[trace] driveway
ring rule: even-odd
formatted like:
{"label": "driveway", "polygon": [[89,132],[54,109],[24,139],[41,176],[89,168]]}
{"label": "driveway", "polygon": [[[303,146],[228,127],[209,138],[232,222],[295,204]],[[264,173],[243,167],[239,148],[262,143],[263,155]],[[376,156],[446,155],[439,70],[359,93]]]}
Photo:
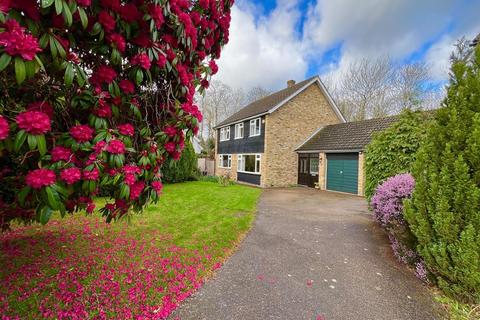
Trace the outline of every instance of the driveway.
{"label": "driveway", "polygon": [[240,319],[276,319],[353,320],[436,319],[431,296],[426,288],[404,267],[398,264],[392,255],[387,239],[378,227],[373,223],[364,199],[358,197],[303,188],[273,189],[264,191],[259,204],[255,225],[238,250],[198,292],[184,302],[171,318],[184,320],[193,319]]}

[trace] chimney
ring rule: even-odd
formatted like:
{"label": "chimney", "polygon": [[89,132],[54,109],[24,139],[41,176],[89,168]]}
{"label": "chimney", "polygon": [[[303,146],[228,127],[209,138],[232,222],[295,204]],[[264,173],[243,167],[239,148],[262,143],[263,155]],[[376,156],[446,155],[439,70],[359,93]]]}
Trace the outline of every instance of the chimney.
{"label": "chimney", "polygon": [[288,80],[287,83],[287,87],[291,87],[295,85],[296,84],[295,80]]}

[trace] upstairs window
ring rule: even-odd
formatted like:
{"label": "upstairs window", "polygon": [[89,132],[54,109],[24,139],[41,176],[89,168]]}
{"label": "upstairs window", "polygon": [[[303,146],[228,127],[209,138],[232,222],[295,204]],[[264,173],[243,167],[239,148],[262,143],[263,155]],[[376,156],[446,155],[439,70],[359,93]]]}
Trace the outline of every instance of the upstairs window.
{"label": "upstairs window", "polygon": [[261,133],[261,118],[258,118],[250,120],[250,129],[249,136],[259,136]]}
{"label": "upstairs window", "polygon": [[229,127],[224,127],[220,129],[220,141],[226,141],[230,140],[230,127],[228,126]]}
{"label": "upstairs window", "polygon": [[249,173],[253,173],[258,174],[260,173],[261,154],[250,154],[248,155],[239,155],[238,158],[238,167],[237,171]]}
{"label": "upstairs window", "polygon": [[219,167],[224,168],[231,168],[232,156],[233,155],[222,154],[224,155],[219,155]]}
{"label": "upstairs window", "polygon": [[235,139],[240,139],[244,137],[244,123],[239,123],[235,125]]}

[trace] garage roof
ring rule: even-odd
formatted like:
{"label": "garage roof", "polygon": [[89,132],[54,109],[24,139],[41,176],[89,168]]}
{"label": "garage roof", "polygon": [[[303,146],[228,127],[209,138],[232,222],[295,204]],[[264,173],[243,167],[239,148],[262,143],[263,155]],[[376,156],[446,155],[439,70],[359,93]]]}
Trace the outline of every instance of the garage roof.
{"label": "garage roof", "polygon": [[375,132],[381,131],[387,128],[398,120],[398,116],[393,116],[389,117],[372,119],[362,121],[342,123],[338,124],[330,125],[321,128],[295,151],[302,152],[314,151],[319,152],[342,151],[359,151],[364,150],[365,146],[370,142]]}

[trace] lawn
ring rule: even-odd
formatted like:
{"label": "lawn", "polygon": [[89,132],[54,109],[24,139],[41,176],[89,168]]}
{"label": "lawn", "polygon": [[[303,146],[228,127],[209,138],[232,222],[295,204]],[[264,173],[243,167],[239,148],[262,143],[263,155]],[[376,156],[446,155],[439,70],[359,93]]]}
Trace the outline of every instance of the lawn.
{"label": "lawn", "polygon": [[135,215],[128,221],[106,224],[97,213],[91,216],[80,214],[63,219],[55,218],[47,226],[14,226],[13,230],[0,235],[0,309],[1,319],[82,319],[86,318],[105,319],[119,318],[162,319],[168,316],[180,302],[201,286],[206,277],[222,263],[250,227],[253,220],[257,200],[261,190],[238,185],[224,187],[212,182],[190,182],[165,186],[161,200],[158,204],[149,206],[143,214]]}

